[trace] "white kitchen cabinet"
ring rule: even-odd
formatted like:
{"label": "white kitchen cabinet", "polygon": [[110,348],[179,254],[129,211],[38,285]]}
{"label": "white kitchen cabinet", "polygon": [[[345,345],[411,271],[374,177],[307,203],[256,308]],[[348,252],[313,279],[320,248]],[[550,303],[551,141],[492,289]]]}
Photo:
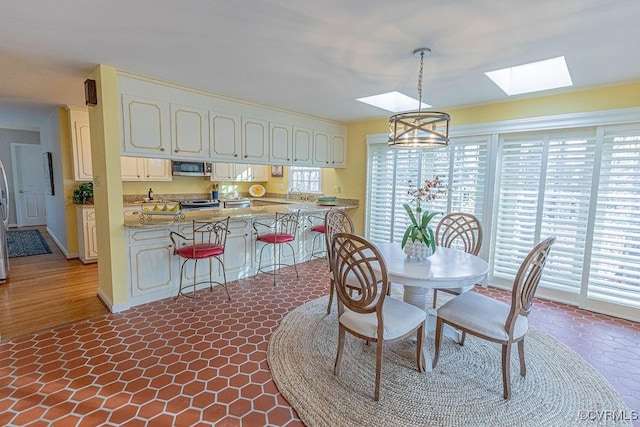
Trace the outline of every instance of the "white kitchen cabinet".
{"label": "white kitchen cabinet", "polygon": [[77,226],[79,251],[79,260],[85,264],[96,262],[98,258],[97,243],[97,234],[95,216],[95,209],[93,206],[81,205],[77,207]]}
{"label": "white kitchen cabinet", "polygon": [[239,116],[211,111],[210,110],[209,115],[211,142],[211,158],[215,160],[233,160],[238,161],[241,157],[242,150],[241,145],[241,120]]}
{"label": "white kitchen cabinet", "polygon": [[67,109],[69,113],[69,129],[71,140],[73,160],[74,181],[89,181],[93,180],[89,117],[87,109],[83,107],[76,107],[68,106]]}
{"label": "white kitchen cabinet", "polygon": [[214,163],[211,177],[211,181],[251,182],[264,182],[268,181],[268,170],[269,166],[265,165],[239,164],[225,163]]}
{"label": "white kitchen cabinet", "polygon": [[170,107],[171,111],[172,147],[171,158],[184,158],[188,159],[209,157],[209,124],[207,118],[207,111],[203,109],[185,106],[171,103]]}
{"label": "white kitchen cabinet", "polygon": [[331,137],[331,163],[332,167],[337,168],[347,168],[347,149],[346,140],[345,136],[341,135],[333,134]]}
{"label": "white kitchen cabinet", "polygon": [[313,132],[311,129],[307,129],[293,126],[293,164],[297,166],[311,166],[313,162]]}
{"label": "white kitchen cabinet", "polygon": [[213,163],[212,168],[211,181],[235,181],[235,165],[231,163]]}
{"label": "white kitchen cabinet", "polygon": [[331,167],[330,139],[330,135],[328,133],[320,131],[314,131],[313,158],[313,165],[321,167]]}
{"label": "white kitchen cabinet", "polygon": [[268,121],[210,111],[211,147],[211,157],[214,161],[225,160],[248,163],[262,163],[267,164],[269,160],[269,125]]}
{"label": "white kitchen cabinet", "polygon": [[257,165],[253,164],[255,165],[251,165],[251,181],[258,182],[265,182],[269,180],[269,176],[270,166],[266,165]]}
{"label": "white kitchen cabinet", "polygon": [[346,140],[344,136],[321,131],[314,132],[313,161],[313,165],[320,167],[327,167],[342,168],[346,167]]}
{"label": "white kitchen cabinet", "polygon": [[121,175],[123,181],[172,181],[171,160],[121,156]]}
{"label": "white kitchen cabinet", "polygon": [[270,163],[277,165],[288,165],[292,163],[293,153],[292,126],[278,123],[269,123],[269,141],[270,145],[269,154]]}
{"label": "white kitchen cabinet", "polygon": [[242,139],[242,161],[246,162],[269,163],[269,125],[267,121],[252,118],[242,117],[241,121],[242,127],[241,135]]}
{"label": "white kitchen cabinet", "polygon": [[179,281],[177,269],[178,264],[173,254],[173,245],[169,236],[173,228],[160,228],[156,229],[128,229],[129,253],[128,260],[132,299],[135,305],[176,295]]}
{"label": "white kitchen cabinet", "polygon": [[122,94],[123,127],[123,152],[128,153],[163,158],[169,158],[171,154],[170,111],[169,102]]}
{"label": "white kitchen cabinet", "polygon": [[229,221],[229,231],[227,238],[223,260],[227,277],[227,281],[235,280],[241,277],[246,277],[254,273],[251,268],[251,256],[253,243],[252,240],[252,230],[250,220],[242,219]]}

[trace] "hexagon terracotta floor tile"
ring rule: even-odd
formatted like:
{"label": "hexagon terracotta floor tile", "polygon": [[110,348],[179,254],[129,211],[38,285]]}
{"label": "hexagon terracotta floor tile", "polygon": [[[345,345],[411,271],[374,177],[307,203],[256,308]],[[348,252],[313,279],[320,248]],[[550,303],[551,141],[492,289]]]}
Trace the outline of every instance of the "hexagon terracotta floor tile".
{"label": "hexagon terracotta floor tile", "polygon": [[[301,264],[299,280],[290,272],[279,277],[277,287],[265,276],[230,283],[231,302],[227,301],[221,289],[200,292],[194,313],[192,301],[186,298],[165,300],[136,307],[122,313],[110,314],[28,337],[0,343],[0,425],[110,426],[206,426],[297,426],[302,424],[272,381],[265,357],[269,338],[287,313],[305,302],[325,295],[328,290],[328,274],[323,259]],[[640,410],[640,324],[588,312],[562,304],[537,300],[530,320],[534,326],[553,335],[577,352],[604,375],[622,395],[631,409]],[[479,288],[480,292],[506,301],[510,296],[506,291]]]}

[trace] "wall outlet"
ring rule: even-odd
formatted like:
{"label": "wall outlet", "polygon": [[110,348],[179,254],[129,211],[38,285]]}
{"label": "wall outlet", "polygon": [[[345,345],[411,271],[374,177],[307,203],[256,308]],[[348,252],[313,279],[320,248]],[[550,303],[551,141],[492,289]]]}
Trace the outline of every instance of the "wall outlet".
{"label": "wall outlet", "polygon": [[335,186],[334,189],[334,193],[337,194],[341,194],[342,190],[341,186]]}
{"label": "wall outlet", "polygon": [[280,183],[279,186],[279,190],[282,191],[284,190],[284,184]]}

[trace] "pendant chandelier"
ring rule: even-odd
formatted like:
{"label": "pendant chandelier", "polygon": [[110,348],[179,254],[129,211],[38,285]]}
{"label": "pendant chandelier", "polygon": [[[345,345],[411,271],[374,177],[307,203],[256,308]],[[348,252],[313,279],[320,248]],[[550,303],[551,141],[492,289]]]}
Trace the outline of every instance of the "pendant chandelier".
{"label": "pendant chandelier", "polygon": [[431,52],[431,48],[418,48],[413,51],[414,55],[420,55],[420,69],[418,79],[418,86],[419,102],[417,111],[411,111],[394,115],[390,117],[389,122],[390,132],[388,145],[392,147],[411,148],[434,148],[448,145],[449,139],[449,125],[450,117],[447,113],[431,111],[421,111],[422,103],[422,93],[423,63],[425,52],[428,56]]}

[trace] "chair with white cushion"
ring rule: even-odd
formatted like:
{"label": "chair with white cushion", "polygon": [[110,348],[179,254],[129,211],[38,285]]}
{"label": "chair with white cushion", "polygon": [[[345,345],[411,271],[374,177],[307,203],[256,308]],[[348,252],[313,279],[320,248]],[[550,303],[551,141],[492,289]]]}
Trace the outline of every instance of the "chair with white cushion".
{"label": "chair with white cushion", "polygon": [[434,369],[438,361],[444,323],[467,333],[502,345],[502,361],[503,395],[504,399],[510,399],[511,395],[510,374],[511,344],[517,343],[518,347],[520,367],[520,375],[524,377],[526,373],[524,346],[524,341],[528,328],[528,315],[532,308],[534,295],[537,289],[551,246],[555,242],[555,237],[549,237],[534,247],[525,258],[518,271],[513,284],[511,304],[504,303],[472,291],[466,292],[444,304],[437,312],[435,351],[433,362]]}
{"label": "chair with white cushion", "polygon": [[[335,287],[338,298],[338,318],[339,322],[338,347],[334,368],[334,374],[339,376],[340,364],[343,355],[346,332],[369,342],[376,342],[376,362],[375,401],[379,400],[379,394],[384,343],[394,342],[415,334],[417,338],[416,355],[418,372],[425,372],[424,359],[422,345],[426,313],[417,307],[393,298],[386,298],[389,285],[385,262],[377,248],[365,238],[349,233],[337,233],[332,237],[331,252]],[[351,292],[354,286],[360,292]]]}
{"label": "chair with white cushion", "polygon": [[[481,248],[483,236],[483,232],[481,224],[477,217],[469,213],[457,212],[453,212],[444,216],[437,225],[435,233],[436,239],[436,245],[446,247],[458,249],[473,255],[478,255]],[[473,288],[473,285],[468,287],[460,288],[434,289],[433,303],[433,307],[436,308],[437,297],[438,291],[458,295]]]}

